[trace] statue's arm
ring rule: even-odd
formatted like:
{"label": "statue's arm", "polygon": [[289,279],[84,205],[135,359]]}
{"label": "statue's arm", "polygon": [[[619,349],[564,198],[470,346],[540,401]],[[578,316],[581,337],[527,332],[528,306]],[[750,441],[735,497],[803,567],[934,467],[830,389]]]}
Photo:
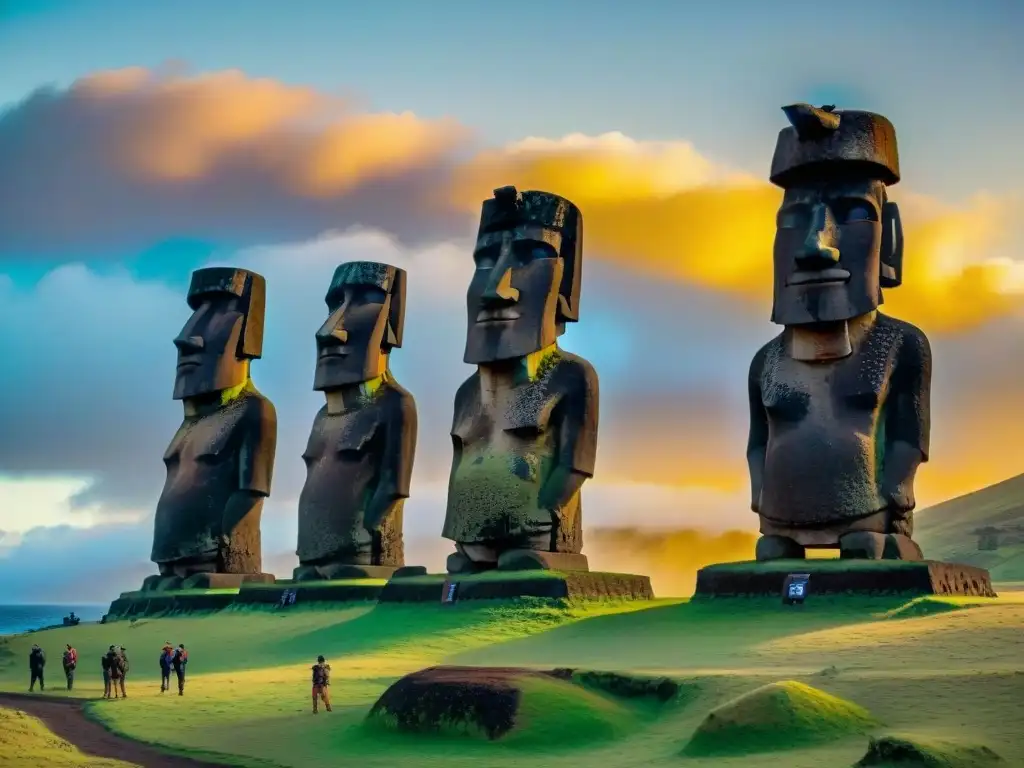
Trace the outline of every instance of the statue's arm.
{"label": "statue's arm", "polygon": [[270,496],[277,442],[277,421],[275,408],[266,398],[255,398],[241,426],[244,430],[239,459],[239,476],[238,489],[230,496],[223,515],[223,533],[228,535],[257,507],[264,498]]}
{"label": "statue's arm", "polygon": [[364,514],[364,525],[369,530],[378,530],[397,502],[410,496],[410,488],[416,445],[418,424],[415,403],[411,395],[396,393],[396,397],[388,404],[387,412],[382,416],[387,422],[383,425],[385,438],[381,469],[377,486]]}
{"label": "statue's arm", "polygon": [[763,400],[761,386],[761,378],[763,366],[763,352],[759,352],[754,358],[749,369],[748,380],[749,427],[747,449],[746,453],[751,487],[751,510],[759,513],[759,503],[763,482],[764,467],[769,433],[769,427],[767,415]]}
{"label": "statue's arm", "polygon": [[915,329],[915,333],[908,335],[902,344],[893,375],[886,412],[884,463],[882,477],[882,495],[893,511],[908,513],[916,506],[913,484],[918,466],[928,460],[930,436],[930,391],[932,362],[930,345],[924,334]]}
{"label": "statue's arm", "polygon": [[540,492],[539,506],[554,512],[565,507],[579,491],[586,479],[593,477],[596,458],[599,411],[599,384],[596,372],[585,362],[580,368],[571,388],[565,393],[552,415],[552,425],[558,432],[558,450],[555,464]]}

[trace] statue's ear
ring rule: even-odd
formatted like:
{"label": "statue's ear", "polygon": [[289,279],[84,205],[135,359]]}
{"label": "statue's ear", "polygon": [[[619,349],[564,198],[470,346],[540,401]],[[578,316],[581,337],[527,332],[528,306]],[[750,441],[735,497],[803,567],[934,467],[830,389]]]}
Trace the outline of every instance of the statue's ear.
{"label": "statue's ear", "polygon": [[386,334],[383,342],[386,348],[401,347],[403,338],[405,311],[406,283],[406,273],[403,269],[393,267],[392,279],[389,294],[389,311]]}
{"label": "statue's ear", "polygon": [[894,202],[885,202],[882,209],[882,231],[880,273],[880,288],[894,288],[900,286],[902,282],[902,275],[904,240],[901,219],[898,205]]}

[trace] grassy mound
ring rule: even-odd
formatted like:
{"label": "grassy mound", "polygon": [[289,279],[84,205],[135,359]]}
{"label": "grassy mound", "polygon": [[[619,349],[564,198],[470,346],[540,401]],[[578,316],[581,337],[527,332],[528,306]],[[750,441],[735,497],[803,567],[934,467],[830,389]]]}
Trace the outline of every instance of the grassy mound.
{"label": "grassy mound", "polygon": [[994,598],[954,597],[926,596],[913,599],[894,609],[883,614],[881,618],[899,619],[926,616],[982,606],[992,602]]}
{"label": "grassy mound", "polygon": [[85,754],[68,742],[52,733],[41,721],[17,710],[0,708],[0,765],[27,768],[38,766],[57,768],[133,768],[133,764],[120,761],[100,758]]}
{"label": "grassy mound", "polygon": [[710,712],[696,730],[682,752],[689,756],[716,756],[774,751],[827,742],[866,732],[878,724],[868,711],[857,705],[807,685],[793,681],[782,681],[758,688],[722,705]]}
{"label": "grassy mound", "polygon": [[572,682],[571,669],[548,672],[513,668],[433,667],[403,677],[386,690],[370,710],[367,719],[368,727],[414,734],[493,741],[500,739],[505,745],[548,750],[591,743],[623,735],[637,726],[636,712],[611,698]]}
{"label": "grassy mound", "polygon": [[922,740],[915,737],[888,735],[876,739],[872,738],[865,756],[855,764],[856,768],[983,768],[1006,765],[1005,761],[989,748],[980,745],[934,740]]}

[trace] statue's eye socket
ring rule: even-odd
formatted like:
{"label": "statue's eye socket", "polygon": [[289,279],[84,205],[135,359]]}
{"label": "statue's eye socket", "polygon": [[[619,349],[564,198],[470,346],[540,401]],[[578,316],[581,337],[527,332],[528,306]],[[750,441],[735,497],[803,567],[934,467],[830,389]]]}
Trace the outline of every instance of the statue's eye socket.
{"label": "statue's eye socket", "polygon": [[872,221],[876,218],[873,209],[869,206],[865,204],[854,204],[846,209],[842,217],[844,223],[850,223]]}
{"label": "statue's eye socket", "polygon": [[554,250],[550,245],[543,243],[520,241],[515,248],[515,253],[518,261],[523,264],[527,264],[535,260],[553,258],[557,255]]}
{"label": "statue's eye socket", "polygon": [[475,264],[478,270],[485,270],[492,269],[495,264],[495,255],[493,249],[485,249],[487,250],[477,251],[474,255]]}
{"label": "statue's eye socket", "polygon": [[777,219],[777,227],[780,229],[797,229],[807,227],[807,212],[802,209],[790,209],[780,213]]}

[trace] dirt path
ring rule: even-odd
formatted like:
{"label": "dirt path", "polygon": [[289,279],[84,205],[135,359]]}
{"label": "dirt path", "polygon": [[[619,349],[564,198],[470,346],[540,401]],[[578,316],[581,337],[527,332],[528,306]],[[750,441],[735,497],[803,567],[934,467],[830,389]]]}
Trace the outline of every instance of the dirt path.
{"label": "dirt path", "polygon": [[145,768],[231,768],[225,764],[207,762],[166,754],[153,747],[118,736],[108,731],[101,725],[88,719],[82,709],[85,700],[33,694],[0,693],[0,707],[19,710],[39,719],[55,734],[74,745],[82,752],[91,756],[115,759],[139,765]]}

